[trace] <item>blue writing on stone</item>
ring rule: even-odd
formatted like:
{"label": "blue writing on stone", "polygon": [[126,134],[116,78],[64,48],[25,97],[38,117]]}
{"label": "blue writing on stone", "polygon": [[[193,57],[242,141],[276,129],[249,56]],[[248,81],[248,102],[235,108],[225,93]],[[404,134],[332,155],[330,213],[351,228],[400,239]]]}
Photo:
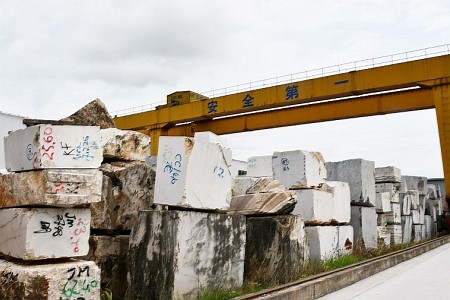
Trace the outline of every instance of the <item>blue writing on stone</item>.
{"label": "blue writing on stone", "polygon": [[283,171],[288,171],[289,169],[289,160],[287,158],[283,158],[282,157],[281,162],[283,166]]}
{"label": "blue writing on stone", "polygon": [[171,183],[174,184],[175,184],[178,179],[177,177],[178,177],[181,172],[181,170],[177,168],[181,168],[181,164],[182,158],[181,154],[176,154],[174,158],[176,160],[173,162],[166,162],[163,172],[168,172],[170,175]]}

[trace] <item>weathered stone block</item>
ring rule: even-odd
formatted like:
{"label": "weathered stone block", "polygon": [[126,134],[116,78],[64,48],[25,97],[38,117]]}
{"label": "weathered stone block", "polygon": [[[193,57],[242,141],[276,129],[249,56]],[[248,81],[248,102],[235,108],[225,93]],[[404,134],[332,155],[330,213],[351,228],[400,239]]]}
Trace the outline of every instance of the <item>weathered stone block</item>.
{"label": "weathered stone block", "polygon": [[402,216],[402,224],[401,222],[402,230],[402,243],[406,244],[411,242],[412,234],[412,228],[413,224],[412,220],[412,216]]}
{"label": "weathered stone block", "polygon": [[20,171],[38,169],[63,168],[98,168],[103,160],[103,153],[100,144],[100,132],[99,127],[91,126],[43,125],[45,124],[21,129],[13,132],[5,138],[5,154],[6,168],[10,171]]}
{"label": "weathered stone block", "polygon": [[375,181],[378,183],[385,182],[400,183],[401,181],[401,170],[393,166],[389,166],[385,167],[381,167],[375,168]]}
{"label": "weathered stone block", "polygon": [[387,234],[388,232],[391,236],[391,242],[394,244],[401,244],[403,240],[402,227],[400,224],[391,224],[393,225],[388,225],[386,226]]}
{"label": "weathered stone block", "polygon": [[111,117],[106,107],[102,101],[97,98],[92,101],[68,117],[61,119],[61,121],[70,122],[75,125],[83,125],[87,124],[92,125],[96,125],[103,129],[108,128],[112,128],[116,127],[114,120]]}
{"label": "weathered stone block", "polygon": [[390,203],[391,205],[391,211],[386,213],[385,212],[387,223],[390,224],[401,224],[401,211],[400,204],[398,203]]}
{"label": "weathered stone block", "polygon": [[232,197],[229,209],[228,210],[236,213],[243,214],[286,214],[291,212],[294,208],[297,202],[297,197],[294,191],[288,191],[280,193],[264,193],[250,194]]}
{"label": "weathered stone block", "polygon": [[344,225],[346,226],[337,226],[338,234],[338,254],[340,255],[344,255],[351,254],[353,250],[354,236],[354,234],[353,227],[349,225]]}
{"label": "weathered stone block", "polygon": [[391,197],[390,193],[386,192],[381,192],[383,193],[376,193],[376,212],[379,213],[390,212],[391,210],[391,203],[390,201]]}
{"label": "weathered stone block", "polygon": [[421,224],[420,221],[420,214],[419,210],[411,210],[411,212],[412,220],[413,224]]}
{"label": "weathered stone block", "polygon": [[102,164],[101,170],[107,177],[103,177],[102,202],[91,205],[92,217],[92,228],[99,229],[114,229],[129,230],[133,227],[139,210],[146,210],[152,207],[155,182],[155,169],[144,162],[135,161],[131,162],[115,162]]}
{"label": "weathered stone block", "polygon": [[127,262],[129,247],[129,235],[107,236],[92,235],[89,239],[89,245],[90,247],[88,255],[84,258],[87,260],[94,261],[101,270],[101,284],[102,288],[107,288],[113,291],[114,298],[121,299],[125,299],[127,288]]}
{"label": "weathered stone block", "polygon": [[354,238],[355,242],[360,240],[366,248],[377,248],[377,215],[374,207],[352,206],[351,209],[351,220],[350,224],[354,227]]}
{"label": "weathered stone block", "polygon": [[239,176],[234,178],[232,185],[232,196],[236,196],[243,195],[247,194],[247,190],[256,184],[256,183],[261,177],[241,176]]}
{"label": "weathered stone block", "polygon": [[319,190],[311,189],[305,189],[301,190],[295,190],[297,197],[298,201],[292,213],[293,214],[298,214],[302,215],[306,224],[328,224],[332,222],[333,218],[333,194],[329,192]]}
{"label": "weathered stone block", "polygon": [[426,215],[424,217],[425,232],[424,237],[426,239],[431,239],[432,237],[432,227],[433,223],[431,217],[432,216]]}
{"label": "weathered stone block", "polygon": [[254,157],[249,157],[247,161],[247,176],[258,177],[273,177],[272,162],[272,156],[252,156]]}
{"label": "weathered stone block", "polygon": [[419,192],[416,190],[411,190],[406,192],[406,194],[408,194],[411,200],[411,209],[417,210],[419,208],[420,204],[420,200]]}
{"label": "weathered stone block", "polygon": [[288,191],[288,189],[277,180],[273,180],[272,178],[266,177],[260,177],[255,183],[255,184],[248,189],[246,193],[248,194],[263,193],[282,193]]}
{"label": "weathered stone block", "polygon": [[433,184],[427,184],[427,190],[428,188],[427,196],[429,199],[433,199],[434,200],[440,198],[440,192],[439,185]]}
{"label": "weathered stone block", "polygon": [[90,231],[90,210],[87,208],[82,209],[38,208],[10,208],[0,210],[0,253],[7,256],[25,260],[36,260],[67,257],[75,257],[87,255],[89,248],[88,242]]}
{"label": "weathered stone block", "polygon": [[219,136],[209,131],[206,131],[202,132],[195,132],[194,137],[195,141],[196,140],[200,139],[209,143],[217,144],[221,146],[223,153],[224,156],[228,166],[231,167],[232,165],[232,152],[228,145],[228,143],[226,139]]}
{"label": "weathered stone block", "polygon": [[321,190],[329,191],[332,195],[332,219],[333,223],[344,224],[350,222],[351,215],[350,202],[351,204],[350,195],[350,188],[348,182],[332,181],[327,181],[322,185]]}
{"label": "weathered stone block", "polygon": [[298,215],[292,216],[287,215],[283,216],[263,217],[251,217],[247,218],[245,255],[245,266],[244,277],[246,281],[253,282],[257,282],[261,284],[282,284],[299,278],[305,264],[309,259],[309,255],[308,240],[306,236],[304,224],[302,216]]}
{"label": "weathered stone block", "polygon": [[327,170],[327,176],[329,180],[335,180],[348,182],[350,187],[352,205],[375,206],[375,185],[374,168],[375,164],[374,162],[360,159],[354,159],[338,162],[327,162],[325,166]]}
{"label": "weathered stone block", "polygon": [[411,206],[412,204],[411,197],[409,194],[401,193],[400,196],[400,200],[401,212],[402,216],[407,216],[411,214]]}
{"label": "weathered stone block", "polygon": [[121,130],[116,128],[100,129],[101,137],[101,144],[103,148],[103,155],[105,159],[110,160],[140,161],[145,161],[146,157],[150,155],[150,137],[140,132],[128,130]]}
{"label": "weathered stone block", "polygon": [[49,299],[74,299],[95,300],[100,299],[100,270],[92,261],[71,260],[67,262],[48,264],[31,265],[21,264],[0,260],[0,279],[1,283],[0,290],[0,299],[17,299],[26,300]]}
{"label": "weathered stone block", "polygon": [[305,227],[308,238],[309,251],[311,260],[320,259],[329,259],[337,257],[339,253],[338,248],[339,250],[339,242],[338,231],[336,226],[313,226],[309,227]]}
{"label": "weathered stone block", "polygon": [[101,201],[101,182],[102,174],[99,170],[93,169],[52,169],[46,170],[32,171],[0,175],[0,207],[6,207],[36,205],[47,205],[65,207],[70,207],[89,204]]}
{"label": "weathered stone block", "polygon": [[158,204],[206,209],[224,209],[228,207],[231,199],[231,189],[232,179],[230,171],[221,146],[217,144],[211,143],[201,140],[196,140],[186,137],[160,137],[156,177],[154,202]]}
{"label": "weathered stone block", "polygon": [[425,224],[425,209],[421,207],[420,206],[418,210],[419,212],[419,223],[423,225]]}
{"label": "weathered stone block", "polygon": [[413,233],[412,236],[414,240],[414,241],[418,242],[424,239],[424,235],[425,225],[417,224],[413,224],[412,228]]}
{"label": "weathered stone block", "polygon": [[325,166],[325,162],[322,156],[319,152],[312,152],[301,150],[294,150],[296,151],[274,152],[272,159],[273,173],[273,177],[287,187],[292,189],[305,188],[316,186],[325,182],[327,174]]}
{"label": "weathered stone block", "polygon": [[129,265],[130,279],[129,299],[176,299],[180,297],[195,298],[198,292],[204,289],[213,289],[219,287],[225,289],[237,289],[241,286],[243,281],[246,228],[245,216],[232,216],[221,214],[186,211],[143,211],[139,213],[137,225],[133,228],[130,240]]}
{"label": "weathered stone block", "polygon": [[376,183],[375,186],[376,193],[389,193],[390,197],[390,202],[398,203],[399,201],[399,186],[401,186],[397,183]]}
{"label": "weathered stone block", "polygon": [[407,191],[416,190],[418,191],[420,195],[426,195],[428,191],[427,184],[427,177],[415,176],[409,176],[403,175],[402,178],[401,188],[402,192],[406,190]]}
{"label": "weathered stone block", "polygon": [[378,244],[381,246],[389,247],[391,243],[391,237],[390,233],[387,232],[387,230],[386,226],[377,226],[378,240]]}
{"label": "weathered stone block", "polygon": [[377,226],[386,226],[387,224],[387,219],[385,214],[381,213],[377,213]]}

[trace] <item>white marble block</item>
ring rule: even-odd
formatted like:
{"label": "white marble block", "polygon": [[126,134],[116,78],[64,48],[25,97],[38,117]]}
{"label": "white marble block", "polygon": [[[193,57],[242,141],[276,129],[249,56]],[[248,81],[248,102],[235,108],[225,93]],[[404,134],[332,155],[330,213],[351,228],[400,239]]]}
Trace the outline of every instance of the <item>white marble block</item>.
{"label": "white marble block", "polygon": [[379,193],[385,193],[385,192],[389,193],[390,197],[390,202],[398,203],[399,201],[399,184],[397,183],[376,183],[375,186],[376,192]]}
{"label": "white marble block", "polygon": [[390,193],[386,192],[381,192],[383,193],[376,193],[376,209],[377,213],[391,212],[391,203],[390,201],[391,197]]}
{"label": "white marble block", "polygon": [[401,222],[401,208],[399,203],[391,203],[391,211],[386,213],[386,219],[388,224],[400,224]]}
{"label": "white marble block", "polygon": [[384,245],[385,247],[389,247],[391,243],[391,236],[387,231],[387,230],[386,226],[377,226],[378,238],[378,242],[380,245]]}
{"label": "white marble block", "polygon": [[401,193],[400,196],[400,200],[401,212],[402,216],[407,216],[411,214],[411,206],[412,204],[411,197],[409,194],[405,193]]}
{"label": "white marble block", "polygon": [[310,227],[305,227],[306,233],[308,237],[309,251],[311,260],[323,259],[329,259],[337,257],[339,254],[339,243],[338,230],[336,226],[312,226]]}
{"label": "white marble block", "polygon": [[136,131],[128,130],[122,130],[115,128],[108,128],[106,129],[101,129],[101,144],[103,148],[103,154],[106,159],[113,160],[138,161],[145,161],[146,157],[150,155],[150,137],[147,135]]}
{"label": "white marble block", "polygon": [[387,232],[391,235],[391,242],[394,244],[401,244],[403,241],[402,227],[400,224],[396,225],[392,224],[394,225],[387,225],[386,230],[387,228]]}
{"label": "white marble block", "polygon": [[351,254],[353,250],[354,237],[354,233],[353,228],[351,225],[347,225],[343,226],[337,226],[338,234],[338,254],[340,255],[344,255]]}
{"label": "white marble block", "polygon": [[241,176],[239,176],[234,178],[232,188],[232,196],[246,195],[248,189],[255,185],[256,183],[261,177]]}
{"label": "white marble block", "polygon": [[425,226],[420,224],[413,224],[412,229],[413,229],[413,233],[412,236],[414,240],[414,241],[418,242],[424,239],[424,234]]}
{"label": "white marble block", "polygon": [[10,208],[0,210],[0,253],[9,256],[25,260],[35,260],[55,258],[84,256],[88,253],[89,247],[88,243],[90,231],[90,224],[91,214],[89,208],[76,209],[72,208],[63,209],[57,208]]}
{"label": "white marble block", "polygon": [[81,126],[53,125],[43,124],[15,131],[9,134],[5,139],[5,154],[6,168],[10,171],[20,171],[38,169],[61,168],[98,168],[103,160],[103,152],[100,142],[100,130],[98,126]]}
{"label": "white marble block", "polygon": [[1,276],[0,299],[71,299],[96,300],[100,299],[101,285],[100,270],[93,261],[72,260],[64,262],[32,265],[21,264],[0,260],[0,272]]}
{"label": "white marble block", "polygon": [[361,159],[354,159],[338,162],[327,162],[325,166],[327,170],[327,178],[330,180],[334,180],[348,182],[350,187],[352,205],[375,206],[376,200],[375,191],[374,162]]}
{"label": "white marble block", "polygon": [[232,177],[221,146],[217,144],[207,142],[201,139],[197,140],[186,137],[160,137],[157,164],[154,200],[156,204],[197,208],[204,209],[224,209],[228,207],[231,199],[231,193]]}
{"label": "white marble block", "polygon": [[272,156],[252,156],[254,157],[249,157],[247,161],[247,176],[258,177],[273,177],[272,162]]}
{"label": "white marble block", "polygon": [[322,156],[319,152],[313,152],[301,150],[294,150],[296,151],[274,152],[272,159],[273,173],[274,178],[287,187],[293,189],[313,187],[325,182],[326,176],[325,162]]}
{"label": "white marble block", "polygon": [[324,189],[332,193],[332,216],[333,222],[341,224],[350,222],[351,214],[351,210],[350,206],[351,202],[350,193],[350,188],[348,182],[334,181],[326,181],[326,182],[321,189],[326,188]]}
{"label": "white marble block", "polygon": [[427,182],[427,177],[417,176],[411,176],[403,175],[402,178],[401,186],[401,190],[402,192],[406,190],[407,191],[416,190],[418,191],[420,195],[425,195],[428,193]]}
{"label": "white marble block", "polygon": [[359,240],[363,242],[364,246],[367,248],[377,248],[377,215],[374,207],[352,206],[351,209],[351,220],[350,224],[354,227],[354,238],[355,242]]}
{"label": "white marble block", "polygon": [[412,220],[412,216],[402,216],[402,224],[401,222],[402,230],[402,234],[403,238],[402,239],[402,243],[407,244],[405,243],[410,243],[412,238],[412,228],[413,224]]}
{"label": "white marble block", "polygon": [[0,175],[0,207],[8,207],[30,205],[38,206],[45,205],[67,207],[96,203],[101,201],[102,185],[102,172],[96,169],[49,169],[45,170],[40,170]]}
{"label": "white marble block", "polygon": [[220,145],[222,148],[223,154],[228,165],[231,169],[232,163],[232,150],[229,148],[227,140],[212,132],[208,131],[205,131],[201,132],[195,132],[194,137],[195,141],[200,139],[207,142]]}
{"label": "white marble block", "polygon": [[128,264],[129,270],[129,299],[194,299],[204,289],[212,290],[216,288],[227,289],[238,289],[242,286],[244,267],[246,235],[246,218],[242,216],[232,216],[224,214],[171,210],[169,211],[143,211],[139,212],[137,224],[131,232]]}
{"label": "white marble block", "polygon": [[420,204],[420,200],[419,192],[416,190],[411,190],[406,192],[406,194],[408,194],[411,200],[411,209],[417,210],[419,208]]}
{"label": "white marble block", "polygon": [[426,215],[424,217],[425,232],[425,236],[424,234],[425,239],[431,239],[432,237],[432,229],[433,223],[431,217],[432,216]]}
{"label": "white marble block", "polygon": [[417,224],[421,224],[420,221],[420,214],[419,210],[411,210],[412,222],[412,223],[416,225]]}
{"label": "white marble block", "polygon": [[324,191],[311,189],[306,189],[302,190],[295,190],[297,197],[297,203],[292,213],[294,215],[298,214],[302,215],[306,224],[318,224],[331,223],[333,218],[333,206],[332,199],[333,201],[332,193]]}
{"label": "white marble block", "polygon": [[393,166],[388,166],[386,167],[381,167],[375,168],[375,180],[377,183],[380,182],[401,182],[401,170]]}

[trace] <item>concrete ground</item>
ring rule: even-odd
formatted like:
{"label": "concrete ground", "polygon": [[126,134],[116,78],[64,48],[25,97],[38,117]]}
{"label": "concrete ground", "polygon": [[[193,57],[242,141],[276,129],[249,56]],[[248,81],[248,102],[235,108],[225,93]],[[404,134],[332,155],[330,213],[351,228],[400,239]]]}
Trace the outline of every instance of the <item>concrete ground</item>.
{"label": "concrete ground", "polygon": [[358,299],[362,300],[379,299],[407,300],[422,299],[430,300],[439,299],[450,299],[450,243],[448,243],[426,253],[362,280],[356,283],[319,299],[321,300],[350,299]]}

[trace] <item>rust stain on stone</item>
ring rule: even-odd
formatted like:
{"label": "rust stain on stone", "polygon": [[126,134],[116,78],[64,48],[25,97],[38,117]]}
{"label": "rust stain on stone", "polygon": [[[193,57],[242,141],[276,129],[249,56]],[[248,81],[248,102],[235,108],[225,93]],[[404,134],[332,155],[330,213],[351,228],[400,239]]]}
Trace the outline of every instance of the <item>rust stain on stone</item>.
{"label": "rust stain on stone", "polygon": [[344,245],[345,249],[350,250],[352,249],[353,243],[348,239],[350,238],[347,238]]}
{"label": "rust stain on stone", "polygon": [[189,157],[191,154],[194,144],[195,143],[193,139],[187,138],[185,138],[185,153],[186,157]]}

